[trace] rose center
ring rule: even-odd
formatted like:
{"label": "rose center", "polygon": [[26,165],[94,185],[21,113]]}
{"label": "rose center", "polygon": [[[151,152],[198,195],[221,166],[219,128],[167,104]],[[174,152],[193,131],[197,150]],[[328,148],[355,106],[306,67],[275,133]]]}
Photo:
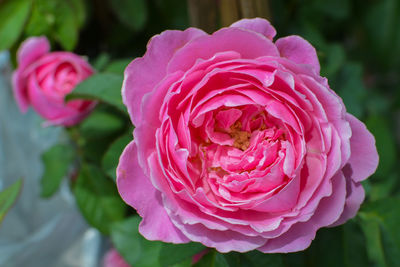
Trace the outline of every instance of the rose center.
{"label": "rose center", "polygon": [[244,151],[249,147],[250,143],[250,139],[251,135],[249,132],[245,131],[242,130],[242,125],[240,121],[236,121],[230,128],[230,135],[233,139],[234,141],[233,146],[243,151]]}

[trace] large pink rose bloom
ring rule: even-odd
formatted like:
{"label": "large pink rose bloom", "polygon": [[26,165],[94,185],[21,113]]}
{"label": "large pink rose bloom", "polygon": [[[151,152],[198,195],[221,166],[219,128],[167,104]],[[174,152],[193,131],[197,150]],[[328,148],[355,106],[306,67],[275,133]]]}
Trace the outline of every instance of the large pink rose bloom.
{"label": "large pink rose bloom", "polygon": [[198,242],[222,252],[235,251],[244,252],[256,249],[268,253],[300,251],[309,246],[319,228],[339,225],[355,215],[364,198],[364,191],[360,183],[375,171],[378,161],[374,138],[362,122],[347,113],[342,101],[329,87],[326,79],[319,75],[320,68],[315,49],[300,36],[288,36],[272,42],[276,31],[267,20],[256,18],[239,21],[210,35],[198,29],[190,28],[184,31],[166,31],[152,38],[143,57],[134,60],[126,69],[123,87],[123,99],[135,126],[134,139],[123,152],[117,171],[117,185],[122,198],[137,211],[143,219],[139,227],[140,233],[148,239],[175,243]]}
{"label": "large pink rose bloom", "polygon": [[69,52],[50,52],[50,46],[48,40],[44,37],[31,37],[22,43],[17,55],[18,67],[13,76],[13,84],[14,96],[21,111],[26,112],[30,104],[38,114],[47,120],[47,124],[69,126],[79,123],[93,109],[96,103],[92,101],[80,100],[73,100],[65,103],[65,96],[73,90],[77,84],[94,73],[93,69],[84,59],[77,55]]}

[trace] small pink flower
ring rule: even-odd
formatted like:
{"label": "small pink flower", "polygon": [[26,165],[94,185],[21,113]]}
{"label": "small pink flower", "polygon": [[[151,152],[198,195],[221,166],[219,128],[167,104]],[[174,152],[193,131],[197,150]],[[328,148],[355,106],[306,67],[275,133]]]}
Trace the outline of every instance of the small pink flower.
{"label": "small pink flower", "polygon": [[123,87],[123,99],[135,127],[134,140],[124,149],[117,171],[117,185],[122,198],[138,212],[143,219],[139,227],[140,233],[148,239],[175,243],[198,242],[222,252],[235,251],[244,252],[256,249],[266,253],[301,251],[309,246],[319,228],[338,225],[355,216],[364,198],[364,191],[360,182],[375,172],[378,162],[374,138],[362,122],[348,113],[340,97],[330,89],[326,78],[319,76],[320,67],[315,48],[300,36],[289,36],[273,41],[276,31],[267,20],[256,18],[239,21],[210,35],[192,27],[184,31],[166,31],[152,38],[143,57],[135,59],[126,69]]}
{"label": "small pink flower", "polygon": [[112,248],[106,253],[103,259],[103,267],[131,267],[122,257],[118,252],[116,249]]}
{"label": "small pink flower", "polygon": [[29,105],[32,105],[36,112],[46,119],[48,124],[70,126],[76,124],[89,114],[96,104],[95,102],[83,100],[73,100],[65,103],[65,96],[73,90],[77,84],[94,73],[93,69],[84,59],[77,55],[69,52],[50,52],[50,46],[48,40],[44,37],[31,37],[22,43],[17,55],[18,67],[13,76],[13,84],[14,96],[21,111],[26,112]]}
{"label": "small pink flower", "polygon": [[210,249],[205,249],[203,250],[198,253],[194,255],[193,254],[192,261],[192,265],[193,265],[200,261],[203,257],[204,256],[208,253],[209,253]]}

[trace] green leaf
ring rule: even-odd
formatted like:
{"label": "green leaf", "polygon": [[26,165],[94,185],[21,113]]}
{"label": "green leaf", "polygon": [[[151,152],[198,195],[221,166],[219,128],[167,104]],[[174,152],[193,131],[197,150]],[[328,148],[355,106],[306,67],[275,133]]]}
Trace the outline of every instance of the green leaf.
{"label": "green leaf", "polygon": [[74,49],[76,45],[78,40],[79,32],[78,22],[79,18],[77,18],[78,13],[74,10],[69,1],[59,1],[57,8],[55,11],[55,16],[56,16],[54,37],[63,47],[65,49],[70,51]]}
{"label": "green leaf", "polygon": [[77,19],[77,23],[79,28],[83,26],[85,22],[86,18],[86,7],[85,0],[70,0],[70,2],[69,2],[75,14],[75,18]]}
{"label": "green leaf", "polygon": [[130,265],[134,266],[149,267],[155,267],[160,266],[158,258],[162,243],[155,241],[149,241],[142,237],[138,232],[138,228],[141,218],[137,216],[133,216],[124,220],[120,222],[114,223],[111,227],[111,238],[114,245],[118,251]]}
{"label": "green leaf", "polygon": [[[211,250],[200,259],[193,267],[229,267],[228,263],[222,254],[221,254],[214,250]],[[262,265],[261,265],[259,266],[264,266]]]}
{"label": "green leaf", "polygon": [[76,154],[75,155],[75,150],[72,145],[62,144],[57,144],[51,148],[42,155],[42,162],[43,160],[45,170],[41,180],[41,197],[49,197],[53,195],[58,189],[62,180],[66,175],[68,170],[72,163]]}
{"label": "green leaf", "polygon": [[[385,177],[385,179],[381,179],[377,180],[372,179],[370,180],[374,182],[371,182],[372,186],[370,186],[370,189],[367,195],[371,201],[373,201],[385,198],[390,196],[391,194],[395,189],[399,180],[399,174],[395,172],[394,172]],[[363,186],[366,181],[367,182],[369,180],[367,180],[363,182]]]}
{"label": "green leaf", "polygon": [[115,184],[102,173],[95,165],[84,164],[81,169],[73,190],[78,206],[82,214],[89,224],[96,228],[101,232],[105,234],[108,234],[112,223],[122,220],[124,216],[126,206],[122,201],[117,191]]}
{"label": "green leaf", "polygon": [[132,60],[133,59],[121,59],[113,61],[105,68],[105,72],[109,72],[117,74],[123,75],[125,69]]}
{"label": "green leaf", "polygon": [[119,159],[124,149],[127,145],[127,144],[133,140],[132,133],[128,133],[124,135],[115,140],[108,149],[103,158],[102,162],[102,166],[103,170],[115,180],[116,178],[116,169],[119,162]]}
{"label": "green leaf", "polygon": [[396,197],[377,200],[364,205],[361,212],[359,212],[359,217],[361,220],[361,226],[366,237],[366,244],[369,258],[378,266],[400,266],[400,259],[398,256],[400,253],[400,230],[399,226],[400,218],[400,198]]}
{"label": "green leaf", "polygon": [[50,40],[54,40],[60,43],[65,50],[73,50],[78,42],[79,32],[80,27],[83,25],[85,18],[85,5],[82,0],[71,0],[67,1],[63,0],[54,0],[50,1],[46,0],[35,0],[32,9],[32,14],[27,24],[25,31],[27,35],[46,35]]}
{"label": "green leaf", "polygon": [[345,53],[345,52],[342,45],[338,44],[331,44],[326,46],[325,62],[322,62],[321,67],[321,72],[322,76],[325,76],[329,78],[333,77],[340,69],[344,64],[346,58]]}
{"label": "green leaf", "polygon": [[305,251],[293,253],[290,253],[283,255],[282,256],[284,262],[284,266],[297,267],[310,267],[310,266],[306,261],[306,253],[309,251],[307,250]]}
{"label": "green leaf", "polygon": [[110,61],[110,56],[108,53],[102,52],[94,59],[92,65],[97,71],[102,72]]}
{"label": "green leaf", "polygon": [[187,259],[179,263],[173,265],[170,267],[191,267],[192,265],[192,258],[187,258]]}
{"label": "green leaf", "polygon": [[384,253],[384,250],[381,239],[381,232],[379,224],[379,220],[367,214],[366,215],[360,214],[360,216],[363,220],[361,225],[363,230],[365,234],[367,245],[367,250],[369,258],[379,266],[381,267],[385,267],[387,266]]}
{"label": "green leaf", "polygon": [[159,261],[162,265],[166,267],[169,266],[180,263],[183,261],[187,260],[187,258],[191,258],[194,255],[205,249],[205,247],[199,243],[190,242],[192,243],[182,244],[176,244],[164,243],[161,249]]}
{"label": "green leaf", "polygon": [[10,209],[17,199],[22,187],[22,180],[19,180],[7,188],[0,192],[0,223],[2,222],[6,214]]}
{"label": "green leaf", "polygon": [[84,138],[88,139],[97,138],[95,137],[111,134],[117,131],[121,130],[124,125],[124,122],[121,117],[109,112],[99,109],[95,111],[87,118],[81,123],[80,128],[81,133]]}
{"label": "green leaf", "polygon": [[80,124],[77,133],[80,145],[82,149],[84,158],[88,161],[96,163],[100,166],[105,153],[113,141],[120,136],[126,131],[128,120],[117,111],[111,107],[103,104],[99,104],[94,112]]}
{"label": "green leaf", "polygon": [[262,266],[277,267],[284,266],[283,263],[282,258],[280,254],[266,254],[259,251],[253,251],[243,254],[244,258],[251,264],[255,267],[258,266]]}
{"label": "green leaf", "polygon": [[380,178],[386,178],[391,174],[392,170],[395,165],[397,161],[397,154],[395,145],[395,139],[393,135],[393,131],[390,126],[390,123],[385,117],[373,115],[366,120],[367,127],[375,137],[376,141],[377,150],[380,157],[378,169],[374,175]]}
{"label": "green leaf", "polygon": [[77,85],[73,92],[67,96],[67,100],[79,98],[89,99],[93,99],[101,101],[109,104],[113,106],[126,113],[126,108],[122,102],[121,91],[122,86],[123,76],[112,73],[97,73]]}
{"label": "green leaf", "polygon": [[344,252],[344,266],[349,267],[360,267],[371,266],[371,262],[368,261],[367,253],[365,243],[366,245],[366,241],[361,228],[354,220],[350,220],[339,228],[342,228],[343,238],[342,245]]}
{"label": "green leaf", "polygon": [[318,231],[315,240],[312,242],[310,248],[306,251],[310,255],[309,260],[311,261],[313,266],[318,266],[323,265],[329,267],[344,266],[344,261],[342,233],[340,226],[332,229],[323,228]]}
{"label": "green leaf", "polygon": [[[229,267],[255,267],[262,266],[279,267],[284,266],[283,261],[281,254],[268,254],[257,251],[250,251],[252,252],[242,253],[232,252],[224,254],[218,254],[224,257],[224,263],[227,263]],[[293,265],[288,265],[291,266]]]}
{"label": "green leaf", "polygon": [[29,13],[31,8],[32,2],[31,0],[6,0],[1,3],[0,8],[0,51],[9,48],[16,42],[19,37],[28,18]]}
{"label": "green leaf", "polygon": [[31,36],[45,35],[49,35],[54,27],[56,21],[56,17],[53,11],[57,9],[57,1],[35,0],[32,9],[31,15],[27,24],[25,30],[26,35]]}
{"label": "green leaf", "polygon": [[243,261],[243,256],[241,253],[235,252],[231,252],[223,255],[226,261],[230,267],[252,267],[252,265],[248,263],[246,265]]}
{"label": "green leaf", "polygon": [[120,21],[120,22],[124,24],[133,30],[137,31],[141,30],[144,26],[146,22],[147,18],[147,6],[145,0],[109,0],[109,2],[113,11]]}
{"label": "green leaf", "polygon": [[357,63],[348,63],[342,67],[342,71],[339,84],[335,89],[338,93],[343,99],[345,105],[348,112],[359,118],[363,115],[365,108],[364,102],[367,95],[367,91],[363,83],[362,75],[363,73],[362,66]]}

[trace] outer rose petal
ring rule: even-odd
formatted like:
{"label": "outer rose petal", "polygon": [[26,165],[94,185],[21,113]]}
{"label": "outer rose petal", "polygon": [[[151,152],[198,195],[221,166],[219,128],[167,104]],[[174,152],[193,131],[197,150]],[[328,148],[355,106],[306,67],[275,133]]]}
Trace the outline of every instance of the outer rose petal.
{"label": "outer rose petal", "polygon": [[322,199],[310,220],[303,222],[299,222],[291,227],[289,231],[276,238],[270,240],[262,247],[259,250],[266,253],[283,253],[294,252],[306,249],[310,245],[312,240],[315,238],[316,232],[319,228],[330,225],[338,219],[342,213],[345,204],[346,186],[345,178],[341,172],[338,172],[332,179],[332,194],[329,196]]}
{"label": "outer rose petal", "polygon": [[216,54],[220,52],[231,51],[238,52],[243,58],[252,59],[264,56],[279,56],[279,52],[274,43],[264,36],[252,31],[235,27],[231,27],[227,28],[224,28],[210,35],[200,37],[190,42],[175,53],[168,65],[167,73],[172,73],[180,70],[185,71],[192,67],[199,58],[206,59],[212,58]]}
{"label": "outer rose petal", "polygon": [[153,37],[148,44],[146,54],[142,57],[132,61],[125,70],[124,75],[124,80],[122,88],[122,95],[124,104],[127,106],[133,124],[137,126],[141,123],[141,112],[140,108],[143,96],[147,93],[151,92],[154,88],[165,76],[168,63],[177,50],[193,39],[206,34],[201,30],[193,28],[190,28],[184,31],[169,30]]}
{"label": "outer rose petal", "polygon": [[[78,123],[88,116],[90,112],[94,109],[97,104],[97,101],[93,101],[87,105],[84,109],[80,110],[78,114],[76,116],[68,117],[62,117],[57,119],[51,120],[44,122],[43,126],[56,125],[72,126]],[[83,101],[81,100],[74,100],[77,101]]]}
{"label": "outer rose petal", "polygon": [[28,88],[28,94],[32,104],[35,108],[38,113],[42,116],[50,121],[56,119],[63,117],[69,117],[73,116],[78,115],[78,111],[63,105],[63,103],[59,101],[55,101],[47,96],[41,89],[37,83],[37,80],[35,76],[31,76],[28,80],[26,84]]}
{"label": "outer rose petal", "polygon": [[236,22],[231,25],[230,27],[235,27],[247,29],[252,31],[257,32],[265,36],[272,41],[275,35],[276,35],[276,31],[274,27],[267,20],[259,18],[254,18],[252,19],[243,19]]}
{"label": "outer rose petal", "polygon": [[346,114],[346,118],[350,124],[352,131],[352,135],[350,139],[351,154],[350,158],[348,162],[351,166],[352,172],[351,178],[357,182],[361,181],[365,179],[374,173],[378,166],[379,158],[375,144],[375,140],[373,135],[368,131],[365,125],[351,114]]}
{"label": "outer rose petal", "polygon": [[26,89],[21,80],[21,71],[17,70],[13,73],[12,78],[12,82],[13,92],[18,106],[21,111],[21,112],[26,113],[28,109],[29,103],[29,99],[28,101]]}
{"label": "outer rose petal", "polygon": [[23,42],[17,54],[18,67],[21,69],[24,69],[33,62],[43,55],[50,51],[50,45],[46,37],[32,37]]}
{"label": "outer rose petal", "polygon": [[12,79],[14,96],[19,107],[24,114],[27,110],[29,105],[29,101],[27,95],[26,87],[23,81],[22,74],[27,67],[33,62],[50,51],[50,45],[48,41],[45,37],[32,37],[23,42],[17,54],[18,69],[13,73]]}
{"label": "outer rose petal", "polygon": [[349,219],[353,218],[356,214],[360,207],[360,206],[364,199],[365,195],[365,193],[361,183],[356,183],[352,181],[347,181],[346,192],[347,190],[347,196],[345,204],[345,207],[341,216],[336,222],[328,227],[332,227],[340,225],[344,223]]}
{"label": "outer rose petal", "polygon": [[161,240],[165,242],[184,243],[189,241],[171,222],[164,208],[161,203],[161,195],[155,188],[144,174],[138,163],[136,144],[132,141],[125,149],[121,156],[117,170],[117,184],[119,192],[124,201],[136,209],[139,214],[143,219],[139,226],[140,233],[149,240]]}
{"label": "outer rose petal", "polygon": [[299,36],[292,35],[294,36],[290,36],[278,39],[275,43],[282,57],[285,57],[296,63],[301,64],[308,64],[314,67],[315,71],[319,74],[320,68],[319,62],[315,48],[307,41]]}

